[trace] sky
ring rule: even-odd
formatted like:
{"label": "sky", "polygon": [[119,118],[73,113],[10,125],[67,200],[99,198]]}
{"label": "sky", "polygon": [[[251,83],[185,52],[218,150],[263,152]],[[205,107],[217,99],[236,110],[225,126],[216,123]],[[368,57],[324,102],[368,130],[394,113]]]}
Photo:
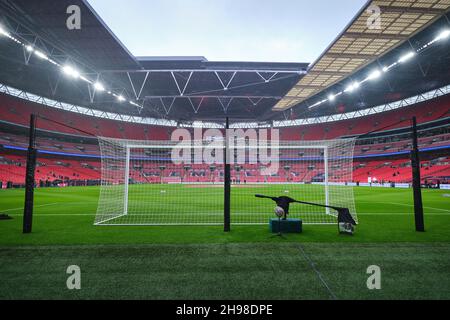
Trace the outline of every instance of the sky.
{"label": "sky", "polygon": [[204,56],[210,61],[298,62],[314,62],[339,34],[363,6],[367,0],[125,0],[87,0],[114,33],[134,56]]}

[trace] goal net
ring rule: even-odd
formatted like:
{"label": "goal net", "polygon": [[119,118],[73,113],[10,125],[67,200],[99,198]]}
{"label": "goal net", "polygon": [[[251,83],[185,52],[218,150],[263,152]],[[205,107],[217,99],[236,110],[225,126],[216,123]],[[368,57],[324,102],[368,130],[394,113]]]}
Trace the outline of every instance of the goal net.
{"label": "goal net", "polygon": [[[270,146],[267,152],[272,155],[263,164],[261,154],[263,149],[259,143],[258,148],[247,146],[246,151],[251,155],[253,148],[257,151],[251,156],[245,160],[255,164],[236,165],[232,167],[232,181],[234,182],[231,194],[231,204],[232,224],[267,224],[268,219],[275,217],[274,213],[275,203],[270,200],[259,199],[253,200],[254,194],[259,194],[272,197],[286,196],[301,201],[330,206],[348,208],[357,222],[352,183],[354,139],[341,139],[339,140],[315,141],[293,141],[281,142],[278,147]],[[320,207],[297,204],[290,204],[289,218],[301,218],[305,224],[335,224],[337,220],[337,212],[331,209]],[[251,161],[251,157],[257,157],[256,163]]]}
{"label": "goal net", "polygon": [[[292,141],[273,144],[264,141],[236,140],[226,150],[224,141],[195,141],[181,144],[169,141],[140,141],[105,138],[98,138],[102,156],[102,179],[99,202],[95,221],[95,225],[222,225],[224,221],[224,167],[225,153],[231,168],[231,224],[266,224],[273,215],[275,204],[268,200],[255,198],[255,193],[274,197],[288,196],[297,200],[327,205],[349,208],[352,215],[357,219],[351,183],[354,143],[354,139],[348,139],[325,141]],[[290,218],[301,218],[307,224],[325,224],[336,223],[337,213],[330,209],[310,206],[292,204],[290,211]]]}

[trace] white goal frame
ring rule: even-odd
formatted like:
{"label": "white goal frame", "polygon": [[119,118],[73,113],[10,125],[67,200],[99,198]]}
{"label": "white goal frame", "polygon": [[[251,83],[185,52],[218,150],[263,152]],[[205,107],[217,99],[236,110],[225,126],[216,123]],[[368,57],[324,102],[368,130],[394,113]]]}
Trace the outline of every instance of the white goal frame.
{"label": "white goal frame", "polygon": [[[94,224],[100,226],[110,225],[114,226],[165,225],[222,225],[223,221],[215,223],[206,222],[178,223],[113,223],[114,220],[128,216],[129,212],[130,183],[131,164],[133,160],[132,155],[132,149],[165,149],[180,148],[180,145],[176,145],[167,141],[136,141],[115,139],[99,138],[114,141],[120,141],[122,147],[124,151],[125,162],[123,176],[123,208],[122,213],[118,212],[111,214],[104,219],[98,219],[100,210],[98,210],[96,220]],[[315,161],[322,161],[323,165],[323,182],[311,183],[323,185],[322,195],[323,199],[321,204],[328,206],[334,204],[330,202],[330,178],[329,174],[330,167],[329,150],[332,146],[329,141],[321,141],[326,143],[321,144],[320,141],[307,141],[304,144],[300,141],[295,141],[293,145],[286,144],[273,148],[284,149],[282,150],[309,149],[320,150],[323,154],[323,159]],[[231,223],[234,225],[251,225],[264,224],[261,222],[237,222],[233,220],[233,211],[231,213],[232,218]],[[189,145],[181,146],[192,149],[204,149],[209,147],[206,145],[199,145],[194,143]],[[322,213],[329,216],[338,217],[331,208],[322,208]],[[252,149],[261,147],[260,146],[234,146],[230,149]],[[278,183],[281,185],[297,184],[301,185],[302,183],[289,182],[288,181]],[[213,148],[220,149],[225,151],[226,143],[221,146],[214,145]],[[332,222],[316,222],[310,224],[329,224]],[[194,184],[196,183],[182,182],[180,184]],[[351,158],[353,158],[353,143],[351,153]],[[260,183],[249,183],[249,185],[257,185]],[[198,184],[208,184],[205,181]],[[351,200],[354,208],[354,199]],[[104,168],[102,165],[102,178]],[[219,185],[225,185],[221,181]],[[151,211],[147,215],[152,216]],[[214,183],[218,186],[217,182],[210,182]],[[102,161],[105,159],[102,155]],[[353,198],[353,190],[351,195]]]}

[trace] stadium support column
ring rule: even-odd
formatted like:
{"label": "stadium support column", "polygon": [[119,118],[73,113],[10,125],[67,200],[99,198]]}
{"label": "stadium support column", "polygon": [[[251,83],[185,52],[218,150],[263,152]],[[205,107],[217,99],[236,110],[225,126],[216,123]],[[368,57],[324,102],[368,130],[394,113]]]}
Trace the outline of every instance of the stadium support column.
{"label": "stadium support column", "polygon": [[229,118],[226,118],[226,124],[225,128],[226,128],[225,138],[224,161],[224,232],[231,232],[231,216],[230,212],[231,194],[231,178],[230,149],[229,122]]}
{"label": "stadium support column", "polygon": [[421,187],[420,161],[418,144],[417,123],[416,117],[413,117],[412,136],[413,149],[411,153],[412,170],[413,178],[414,209],[415,213],[415,224],[417,232],[425,232],[424,222],[424,218],[422,198]]}
{"label": "stadium support column", "polygon": [[27,157],[26,176],[25,205],[24,203],[23,231],[23,233],[27,234],[32,232],[33,208],[34,198],[35,174],[36,161],[37,155],[37,150],[35,149],[36,127],[36,117],[33,113],[30,118],[29,141],[29,145]]}

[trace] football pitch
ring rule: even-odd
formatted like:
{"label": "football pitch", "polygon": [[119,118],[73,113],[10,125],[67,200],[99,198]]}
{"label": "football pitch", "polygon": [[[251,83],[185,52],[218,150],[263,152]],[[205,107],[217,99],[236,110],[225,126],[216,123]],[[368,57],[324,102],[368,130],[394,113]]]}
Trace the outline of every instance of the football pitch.
{"label": "football pitch", "polygon": [[[0,222],[0,299],[273,299],[450,299],[450,191],[423,190],[426,233],[415,233],[414,226],[412,191],[408,189],[355,188],[354,193],[359,222],[355,236],[339,236],[336,225],[305,225],[303,234],[274,237],[269,233],[268,225],[232,226],[232,233],[224,233],[222,226],[93,226],[99,193],[98,187],[78,188],[36,189],[33,233],[28,235],[21,234],[24,190],[0,190],[0,212],[10,215],[13,219]],[[201,197],[206,191],[201,188],[190,188],[190,194],[198,193],[202,208],[199,215],[207,208],[221,203],[223,194],[218,187],[216,197]],[[76,265],[81,268],[81,290],[67,290],[67,266]],[[381,290],[369,290],[367,286],[367,268],[373,265],[379,266],[381,271]],[[265,185],[263,193],[275,195],[289,186]],[[252,194],[260,191],[252,188],[233,188],[232,195]],[[185,209],[183,201],[173,203],[181,213]],[[164,186],[170,197],[171,189],[180,186]],[[249,196],[248,201],[259,201]]]}

